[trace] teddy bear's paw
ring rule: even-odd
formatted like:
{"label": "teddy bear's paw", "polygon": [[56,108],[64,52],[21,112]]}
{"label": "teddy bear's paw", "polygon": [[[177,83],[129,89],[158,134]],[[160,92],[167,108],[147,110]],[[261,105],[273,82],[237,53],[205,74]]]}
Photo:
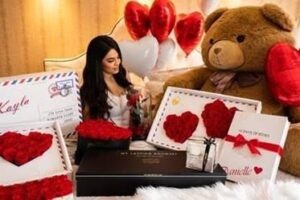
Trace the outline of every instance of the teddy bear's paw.
{"label": "teddy bear's paw", "polygon": [[283,154],[281,159],[280,166],[279,168],[284,171],[292,174],[298,176],[300,176],[300,123],[296,123],[298,124],[292,124],[290,127],[286,141],[284,147]]}

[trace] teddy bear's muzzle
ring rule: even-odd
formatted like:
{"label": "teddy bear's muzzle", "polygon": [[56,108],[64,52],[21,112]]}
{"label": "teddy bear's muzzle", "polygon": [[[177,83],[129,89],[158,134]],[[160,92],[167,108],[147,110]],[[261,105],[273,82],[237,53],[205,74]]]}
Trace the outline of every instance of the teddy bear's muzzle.
{"label": "teddy bear's muzzle", "polygon": [[214,67],[218,69],[221,69],[226,70],[238,68],[242,66],[244,62],[244,58],[243,53],[239,45],[231,41],[225,40],[221,40],[223,41],[219,41],[212,46],[209,51],[209,56],[208,54],[210,64]]}

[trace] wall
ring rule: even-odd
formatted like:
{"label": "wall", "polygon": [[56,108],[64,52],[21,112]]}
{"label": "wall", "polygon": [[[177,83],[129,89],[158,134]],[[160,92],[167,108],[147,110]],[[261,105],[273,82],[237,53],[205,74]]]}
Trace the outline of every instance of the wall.
{"label": "wall", "polygon": [[0,0],[0,76],[4,76],[43,71],[43,58],[67,57],[74,56],[81,52],[85,51],[86,46],[90,39],[97,35],[109,32],[115,23],[123,14],[123,9],[126,1],[114,0]]}

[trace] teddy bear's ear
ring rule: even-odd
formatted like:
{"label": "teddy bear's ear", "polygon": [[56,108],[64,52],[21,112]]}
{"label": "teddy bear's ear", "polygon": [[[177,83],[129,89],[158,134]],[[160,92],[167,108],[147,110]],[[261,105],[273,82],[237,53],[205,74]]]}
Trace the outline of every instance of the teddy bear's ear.
{"label": "teddy bear's ear", "polygon": [[282,29],[286,31],[291,32],[293,28],[293,24],[290,18],[281,8],[276,5],[272,4],[266,4],[261,8],[264,16],[265,17],[273,23],[280,27]]}
{"label": "teddy bear's ear", "polygon": [[228,10],[227,8],[220,8],[216,10],[210,14],[209,14],[205,20],[204,29],[206,33],[208,30],[211,26],[224,12]]}

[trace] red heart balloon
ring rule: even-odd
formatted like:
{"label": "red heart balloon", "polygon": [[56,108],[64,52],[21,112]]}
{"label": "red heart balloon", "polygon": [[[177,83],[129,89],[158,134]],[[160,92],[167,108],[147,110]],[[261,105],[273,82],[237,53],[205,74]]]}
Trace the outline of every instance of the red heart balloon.
{"label": "red heart balloon", "polygon": [[14,164],[19,166],[24,164],[40,156],[47,150],[51,147],[53,135],[49,134],[42,134],[38,132],[30,132],[29,135],[24,135],[14,132],[7,132],[0,136],[0,156],[6,160]]}
{"label": "red heart balloon", "polygon": [[204,18],[201,13],[197,12],[194,12],[188,15],[180,15],[180,19],[177,23],[175,27],[175,36],[179,45],[186,54],[187,55],[189,55],[192,50],[198,45],[203,34],[203,30]]}
{"label": "red heart balloon", "polygon": [[168,137],[176,142],[183,143],[190,137],[191,137],[194,131],[195,131],[199,121],[199,118],[194,114],[188,111],[183,113],[179,116],[173,115],[169,115],[166,117],[166,121],[164,122],[163,127]]}
{"label": "red heart balloon", "polygon": [[266,73],[267,78],[269,87],[274,97],[280,102],[285,105],[290,106],[300,106],[300,51],[299,51],[290,45],[286,43],[277,43],[269,50],[267,58]]}
{"label": "red heart balloon", "polygon": [[172,2],[168,0],[155,0],[151,7],[149,14],[151,27],[150,29],[153,36],[157,39],[159,43],[163,42],[168,36],[172,30],[175,24],[176,15],[175,14],[175,8]]}
{"label": "red heart balloon", "polygon": [[137,2],[133,1],[131,1],[126,4],[125,11],[125,23],[128,31],[131,36],[134,40],[137,40],[147,35],[148,32],[150,28],[149,11],[148,7],[146,5],[142,5]]}

